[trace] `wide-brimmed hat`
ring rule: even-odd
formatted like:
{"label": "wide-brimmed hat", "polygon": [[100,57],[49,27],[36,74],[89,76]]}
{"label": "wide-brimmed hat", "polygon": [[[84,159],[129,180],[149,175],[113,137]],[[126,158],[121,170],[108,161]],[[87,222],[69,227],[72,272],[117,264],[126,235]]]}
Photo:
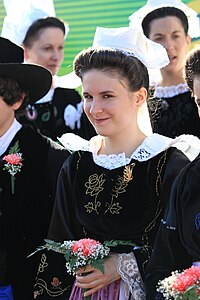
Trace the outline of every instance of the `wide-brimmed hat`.
{"label": "wide-brimmed hat", "polygon": [[12,78],[16,80],[22,90],[29,92],[29,102],[35,102],[42,98],[42,97],[46,95],[50,88],[52,83],[52,76],[50,72],[45,68],[41,66],[32,64],[27,64],[23,63],[24,61],[24,51],[22,47],[18,46],[7,39],[0,37],[0,76]]}

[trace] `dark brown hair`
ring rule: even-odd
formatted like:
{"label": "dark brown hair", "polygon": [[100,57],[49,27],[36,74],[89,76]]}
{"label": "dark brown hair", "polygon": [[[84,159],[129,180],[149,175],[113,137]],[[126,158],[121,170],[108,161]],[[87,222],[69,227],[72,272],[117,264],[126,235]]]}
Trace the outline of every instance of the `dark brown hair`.
{"label": "dark brown hair", "polygon": [[188,34],[188,21],[187,17],[183,11],[175,7],[162,7],[152,11],[145,16],[142,22],[142,25],[143,31],[146,37],[149,37],[151,28],[151,23],[153,20],[167,17],[172,16],[177,17],[180,21],[184,30],[185,35],[187,36]]}
{"label": "dark brown hair", "polygon": [[35,21],[32,24],[29,28],[24,39],[23,44],[25,47],[30,48],[31,48],[33,44],[39,37],[43,29],[50,28],[58,28],[62,30],[64,35],[65,35],[65,27],[64,22],[63,22],[59,19],[55,17],[45,17],[47,18],[42,18]]}
{"label": "dark brown hair", "polygon": [[84,73],[90,70],[95,69],[100,70],[104,72],[109,72],[123,80],[124,78],[127,81],[129,90],[133,92],[138,90],[142,87],[145,87],[148,91],[149,85],[149,80],[147,68],[145,66],[140,60],[130,55],[125,54],[121,51],[108,48],[101,48],[97,49],[91,48],[82,51],[75,57],[73,65],[74,65],[74,70],[77,76],[82,79]]}
{"label": "dark brown hair", "polygon": [[[15,79],[7,77],[4,77],[0,76],[0,95],[5,103],[10,106],[11,106],[22,99],[23,99],[22,106],[21,104],[20,111],[25,107],[29,100],[28,96],[28,92],[24,91],[20,88],[18,83]],[[25,94],[25,98],[24,96]]]}
{"label": "dark brown hair", "polygon": [[195,76],[200,77],[200,46],[196,46],[198,47],[193,48],[188,54],[186,58],[185,71],[185,79],[187,84],[191,91],[193,91],[193,86],[194,78]]}

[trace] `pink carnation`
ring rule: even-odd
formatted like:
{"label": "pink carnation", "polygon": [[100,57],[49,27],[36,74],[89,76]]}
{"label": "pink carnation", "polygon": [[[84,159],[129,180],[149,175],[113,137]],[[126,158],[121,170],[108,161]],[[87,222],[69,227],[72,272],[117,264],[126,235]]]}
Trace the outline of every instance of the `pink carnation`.
{"label": "pink carnation", "polygon": [[11,154],[4,156],[3,159],[4,160],[8,163],[14,165],[22,165],[22,160],[21,155],[17,154]]}
{"label": "pink carnation", "polygon": [[81,252],[82,251],[84,256],[86,257],[90,255],[94,250],[97,245],[101,245],[100,244],[99,242],[92,239],[88,239],[90,238],[86,239],[81,239],[77,241],[74,242],[72,247],[72,251],[74,252],[78,252],[81,248]]}
{"label": "pink carnation", "polygon": [[200,281],[200,267],[196,266],[192,266],[192,267],[187,269],[177,277],[175,282],[173,283],[172,287],[177,291],[181,293],[184,293],[188,287],[192,286],[198,283],[197,282],[199,279]]}

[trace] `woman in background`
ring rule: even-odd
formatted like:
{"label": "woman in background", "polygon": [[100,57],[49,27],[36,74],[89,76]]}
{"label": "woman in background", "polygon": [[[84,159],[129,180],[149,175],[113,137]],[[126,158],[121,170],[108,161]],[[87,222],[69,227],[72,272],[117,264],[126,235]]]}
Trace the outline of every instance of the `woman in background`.
{"label": "woman in background", "polygon": [[24,39],[23,44],[25,51],[25,59],[26,63],[32,63],[41,65],[51,71],[53,78],[53,83],[49,92],[46,96],[35,103],[27,106],[23,113],[19,115],[18,119],[23,124],[27,124],[34,128],[39,132],[55,140],[63,134],[67,132],[72,132],[88,139],[95,135],[95,131],[83,112],[83,105],[82,100],[78,92],[73,89],[63,88],[59,87],[58,77],[56,75],[63,61],[63,56],[65,32],[66,32],[65,25],[62,21],[55,17],[47,17],[45,18],[37,19],[29,28]]}
{"label": "woman in background", "polygon": [[[188,19],[183,10],[187,11],[189,8],[180,1],[159,1],[159,5],[156,0],[149,0],[145,6],[131,16],[133,26],[135,23],[134,18],[138,14],[140,14],[142,28],[145,35],[151,40],[164,46],[167,52],[170,62],[168,65],[160,70],[161,78],[153,78],[158,81],[153,91],[154,96],[158,101],[158,108],[156,116],[154,119],[153,131],[170,137],[175,137],[181,134],[192,134],[200,137],[200,121],[198,116],[198,112],[191,93],[185,81],[183,73],[186,54],[190,45],[190,41],[191,39],[188,33]],[[141,15],[143,10],[146,15]]]}
{"label": "woman in background", "polygon": [[[192,265],[200,265],[200,196],[199,184],[200,180],[200,155],[196,159],[183,169],[174,184],[171,195],[170,201],[160,226],[153,253],[147,266],[146,286],[147,296],[147,300],[158,299],[163,299],[162,295],[158,294],[156,296],[156,288],[158,281],[166,277],[170,276],[172,271],[181,270],[188,268]],[[187,57],[185,69],[185,78],[189,88],[190,88],[194,95],[196,104],[199,111],[200,91],[200,47],[197,47],[190,51]]]}

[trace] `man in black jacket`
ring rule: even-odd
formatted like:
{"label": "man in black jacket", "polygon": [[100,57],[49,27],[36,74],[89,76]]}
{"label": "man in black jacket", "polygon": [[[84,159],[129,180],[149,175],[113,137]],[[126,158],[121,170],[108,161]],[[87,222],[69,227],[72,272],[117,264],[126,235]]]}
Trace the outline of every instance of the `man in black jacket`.
{"label": "man in black jacket", "polygon": [[51,73],[46,69],[37,65],[23,64],[24,56],[24,52],[22,48],[3,38],[0,38],[0,299],[29,300],[33,299],[33,287],[38,265],[40,255],[35,255],[29,258],[26,257],[35,250],[37,246],[42,244],[47,234],[53,206],[58,173],[63,163],[68,156],[68,152],[61,147],[58,143],[54,142],[30,128],[21,125],[17,120],[15,116],[17,112],[23,105],[33,103],[45,95],[51,87],[52,79]]}

